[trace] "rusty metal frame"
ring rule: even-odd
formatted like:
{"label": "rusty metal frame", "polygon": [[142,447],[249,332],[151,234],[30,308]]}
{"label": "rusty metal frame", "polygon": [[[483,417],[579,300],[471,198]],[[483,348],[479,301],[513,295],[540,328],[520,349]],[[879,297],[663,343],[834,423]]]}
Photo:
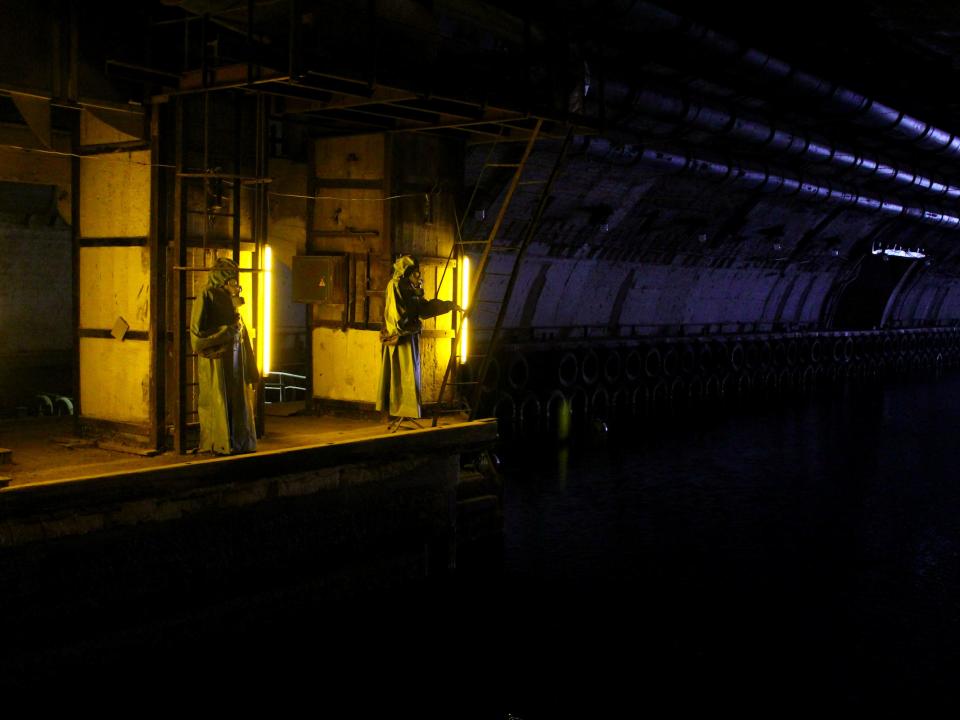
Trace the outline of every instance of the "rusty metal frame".
{"label": "rusty metal frame", "polygon": [[73,370],[74,404],[74,431],[78,436],[81,432],[80,419],[82,415],[80,375],[80,249],[81,245],[80,204],[81,191],[80,182],[80,167],[81,159],[78,151],[81,144],[80,128],[81,122],[79,112],[72,116],[73,125],[71,133],[73,152],[71,159],[71,184],[72,270],[73,275],[72,292],[72,328],[74,365]]}
{"label": "rusty metal frame", "polygon": [[[174,450],[179,454],[186,453],[186,422],[184,412],[186,404],[186,358],[184,352],[186,292],[186,272],[175,273],[174,281],[171,286],[173,291],[173,352],[175,360],[173,381],[174,391]],[[183,167],[183,148],[184,108],[182,99],[175,99],[175,158],[176,171],[174,193],[174,224],[173,243],[174,265],[186,266],[186,247],[185,238],[186,222],[184,180],[179,174]]]}
{"label": "rusty metal frame", "polygon": [[150,119],[151,173],[149,249],[150,255],[150,317],[149,334],[151,350],[151,374],[149,392],[150,444],[155,450],[161,450],[166,442],[165,422],[166,328],[166,305],[164,301],[164,290],[166,282],[165,246],[162,230],[163,224],[161,216],[160,121],[160,106],[153,106]]}

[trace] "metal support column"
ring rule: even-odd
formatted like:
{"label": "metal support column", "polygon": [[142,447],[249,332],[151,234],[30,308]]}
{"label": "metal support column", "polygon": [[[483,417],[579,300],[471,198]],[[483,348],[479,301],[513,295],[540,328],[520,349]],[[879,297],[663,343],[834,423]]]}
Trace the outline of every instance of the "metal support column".
{"label": "metal support column", "polygon": [[[186,356],[185,351],[186,329],[186,272],[176,272],[172,285],[173,293],[173,351],[175,360],[173,381],[175,391],[174,412],[174,449],[179,454],[186,453],[186,423],[185,419],[186,397]],[[184,137],[184,98],[177,98],[175,111],[176,173],[174,189],[174,204],[175,210],[173,242],[174,265],[181,268],[187,265],[186,242],[186,225],[187,221],[183,173]]]}
{"label": "metal support column", "polygon": [[165,403],[166,345],[166,325],[164,295],[166,280],[166,243],[163,237],[163,220],[161,210],[160,131],[160,114],[162,106],[154,105],[150,109],[151,177],[149,248],[150,256],[150,321],[149,332],[151,352],[151,376],[149,392],[150,444],[155,450],[161,450],[166,442]]}

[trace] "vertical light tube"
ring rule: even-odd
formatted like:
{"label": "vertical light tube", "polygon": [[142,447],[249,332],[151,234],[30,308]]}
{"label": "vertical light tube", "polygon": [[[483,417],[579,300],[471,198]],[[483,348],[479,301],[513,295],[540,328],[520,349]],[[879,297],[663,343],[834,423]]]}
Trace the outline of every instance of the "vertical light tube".
{"label": "vertical light tube", "polygon": [[271,362],[272,311],[272,251],[269,245],[266,245],[264,255],[262,304],[263,308],[262,336],[262,376],[270,374]]}
{"label": "vertical light tube", "polygon": [[[461,271],[460,275],[461,287],[461,308],[466,311],[469,304],[470,270],[470,261],[468,256],[464,254],[461,259]],[[466,363],[468,354],[468,320],[465,317],[461,318],[460,347],[460,363]]]}

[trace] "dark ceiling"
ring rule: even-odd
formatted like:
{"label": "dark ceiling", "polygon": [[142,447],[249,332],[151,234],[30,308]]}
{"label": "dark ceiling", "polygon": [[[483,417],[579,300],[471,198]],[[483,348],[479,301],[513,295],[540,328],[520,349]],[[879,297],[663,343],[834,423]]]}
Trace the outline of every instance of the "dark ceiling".
{"label": "dark ceiling", "polygon": [[960,65],[960,4],[949,0],[847,0],[842,1],[810,0],[800,3],[700,3],[687,0],[670,0],[662,5],[752,46],[932,122],[960,130],[960,104],[954,90]]}
{"label": "dark ceiling", "polygon": [[[523,137],[530,114],[548,118],[547,134],[562,135],[562,124],[571,120],[582,135],[599,134],[617,143],[668,150],[732,164],[770,167],[786,176],[832,181],[877,194],[884,185],[803,153],[786,152],[689,119],[693,108],[702,108],[698,121],[711,113],[732,116],[840,150],[877,159],[925,178],[960,187],[959,152],[951,156],[925,151],[832,105],[830,94],[838,85],[951,134],[960,133],[960,103],[953,93],[959,69],[953,52],[960,48],[960,5],[946,0],[897,1],[821,0],[793,3],[602,0],[494,0],[486,2],[414,0],[325,2],[318,0],[165,0],[108,17],[85,11],[80,20],[99,29],[84,55],[130,95],[197,91],[208,85],[241,87],[248,82],[273,98],[274,113],[314,135],[412,130],[444,133],[479,141],[504,132]],[[749,48],[786,63],[790,74],[808,73],[831,88],[826,94],[804,94],[793,84],[742,62]],[[636,100],[642,91],[669,98],[680,110],[664,113]],[[234,68],[233,76],[218,77],[211,68]],[[894,196],[913,192],[902,183],[889,191]],[[943,199],[918,199],[935,207]]]}
{"label": "dark ceiling", "polygon": [[[361,80],[387,81],[392,65],[410,70],[407,84],[423,94],[449,94],[449,85],[459,82],[467,97],[483,101],[492,88],[469,88],[472,68],[458,67],[454,77],[445,77],[445,65],[430,62],[431,55],[422,53],[432,31],[459,45],[471,41],[488,51],[484,61],[502,83],[517,79],[510,66],[542,60],[563,45],[598,65],[605,54],[615,58],[626,52],[636,72],[636,60],[654,61],[673,54],[670,65],[725,81],[738,70],[726,73],[715,57],[701,55],[695,48],[676,43],[675,33],[650,32],[637,17],[636,9],[646,4],[629,0],[508,0],[485,3],[415,1],[322,3],[299,0],[296,4],[312,26],[330,28],[308,33],[305,62],[325,65],[332,74],[356,73]],[[657,5],[733,39],[944,128],[960,132],[960,104],[953,93],[958,65],[954,58],[960,46],[960,5],[948,0],[880,1],[876,2],[811,0],[802,3],[706,2],[691,0],[664,0]],[[247,0],[186,0],[157,3],[146,16],[154,22],[211,12],[223,57],[228,58],[246,30]],[[270,52],[285,65],[288,57],[286,42],[291,3],[259,0],[254,5],[256,36],[266,38],[260,57],[269,61]],[[163,49],[178,42],[167,28],[153,26],[152,61],[173,70]],[[466,31],[468,12],[450,11],[459,7],[487,7],[475,14],[480,28]],[[452,29],[437,17],[459,14],[459,26]],[[752,87],[769,100],[777,95],[777,88]],[[406,32],[408,41],[385,42],[384,37]],[[371,23],[367,10],[376,6],[378,19]],[[175,58],[181,62],[191,56],[178,48]],[[552,57],[547,72],[559,74]],[[625,68],[609,67],[607,72],[623,74]],[[118,54],[131,48],[110,44]],[[513,27],[503,19],[509,15],[518,20]],[[525,47],[511,47],[511,42],[530,43]],[[309,37],[323,39],[310,47]]]}
{"label": "dark ceiling", "polygon": [[[100,28],[95,45],[85,49],[102,57],[155,67],[162,72],[180,72],[185,64],[199,66],[199,56],[182,47],[184,36],[177,19],[209,14],[221,59],[249,59],[238,48],[245,39],[247,14],[252,4],[256,40],[266,41],[258,46],[257,60],[286,65],[290,7],[297,5],[310,26],[329,28],[320,32],[325,42],[305,47],[307,58],[342,74],[349,68],[362,80],[389,75],[387,65],[405,66],[423,76],[442,77],[444,67],[417,67],[426,36],[433,32],[461,44],[472,40],[489,51],[487,60],[499,54],[516,64],[556,51],[558,45],[576,46],[576,52],[598,63],[597,55],[618,56],[626,50],[632,59],[653,59],[682,50],[690,70],[717,75],[716,58],[700,57],[695,49],[677,44],[672,33],[650,32],[636,18],[636,9],[648,3],[625,0],[495,0],[479,3],[408,0],[404,2],[325,2],[262,0],[167,0],[105,15],[85,9],[80,18]],[[656,5],[735,40],[945,128],[960,130],[960,102],[954,96],[960,35],[960,4],[947,0],[842,0],[808,0],[802,3],[708,2],[694,0],[663,0]],[[471,33],[464,29],[470,12],[459,12],[460,27],[452,29],[436,19],[453,8],[481,7],[472,12],[482,26]],[[397,29],[408,33],[408,41],[383,44],[385,35],[398,35]],[[525,32],[534,39],[527,48],[508,46]],[[195,21],[189,45],[196,46],[201,30]],[[415,90],[426,93],[432,90],[425,78]],[[513,28],[502,19],[509,15],[518,20]],[[371,23],[368,10],[375,7],[378,19]],[[380,38],[378,47],[369,42],[375,32]],[[119,79],[124,74],[114,67],[113,75]],[[466,68],[460,68],[460,78],[467,79]],[[674,65],[684,66],[683,58],[675,58]]]}

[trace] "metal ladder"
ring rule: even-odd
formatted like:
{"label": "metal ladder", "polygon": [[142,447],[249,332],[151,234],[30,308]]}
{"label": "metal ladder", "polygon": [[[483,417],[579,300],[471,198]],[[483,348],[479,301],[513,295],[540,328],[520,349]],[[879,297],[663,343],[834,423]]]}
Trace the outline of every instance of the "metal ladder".
{"label": "metal ladder", "polygon": [[[472,399],[467,404],[470,420],[475,419],[483,391],[483,383],[495,352],[500,332],[526,250],[533,237],[555,181],[558,175],[573,135],[573,127],[569,126],[562,142],[560,150],[549,177],[545,179],[521,182],[522,175],[542,128],[543,120],[538,118],[528,139],[520,161],[516,163],[488,163],[483,167],[512,167],[514,172],[492,227],[483,243],[483,250],[470,287],[470,303],[458,320],[454,343],[454,349],[448,362],[438,394],[438,405],[442,403],[447,386],[467,386],[473,388]],[[481,361],[476,380],[468,381],[451,381],[454,369],[459,359],[460,341],[465,321],[469,319],[472,310],[482,304],[496,306],[497,316],[484,354],[480,355]],[[521,184],[542,184],[542,188],[535,212],[520,243],[516,245],[497,244],[497,236],[517,188]],[[486,276],[491,253],[501,253],[513,258],[508,273],[488,273],[507,277],[507,284],[502,297],[497,300],[479,300],[477,292]],[[433,417],[433,426],[437,426],[440,410]],[[461,247],[476,242],[457,240]]]}
{"label": "metal ladder", "polygon": [[[208,255],[228,254],[239,263],[243,209],[251,216],[251,239],[254,243],[253,268],[240,269],[256,279],[266,237],[266,174],[267,152],[265,127],[266,107],[264,97],[258,94],[254,107],[245,108],[240,93],[234,93],[232,106],[234,126],[239,128],[245,113],[253,113],[256,126],[255,176],[240,175],[241,148],[237,131],[232,149],[233,173],[210,168],[212,152],[210,91],[204,91],[202,96],[181,96],[176,99],[174,129],[176,166],[173,178],[173,237],[169,250],[172,254],[171,310],[170,325],[172,332],[172,418],[174,451],[180,455],[196,448],[188,439],[187,428],[197,423],[199,387],[195,354],[191,347],[189,332],[192,303],[205,282],[212,260]],[[211,222],[218,218],[229,225],[229,242],[225,242],[225,232],[215,241],[211,241]],[[258,386],[257,409],[258,435],[262,434],[263,412],[263,382]],[[258,282],[251,282],[250,298],[254,308],[259,305]],[[243,198],[243,186],[252,190],[251,197]]]}

